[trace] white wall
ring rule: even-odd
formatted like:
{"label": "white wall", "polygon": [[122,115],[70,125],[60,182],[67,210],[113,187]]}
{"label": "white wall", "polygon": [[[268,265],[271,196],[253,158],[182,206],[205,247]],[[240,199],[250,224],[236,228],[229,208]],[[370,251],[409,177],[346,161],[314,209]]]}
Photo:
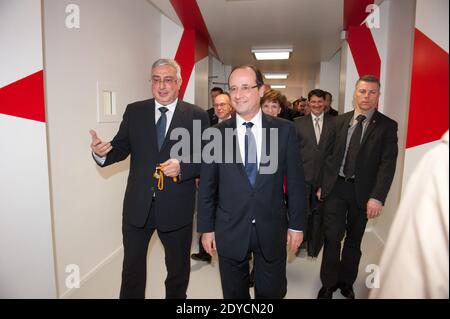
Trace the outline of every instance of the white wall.
{"label": "white wall", "polygon": [[321,62],[320,67],[320,73],[319,88],[323,90],[327,91],[331,93],[333,97],[333,106],[336,110],[338,108],[339,96],[339,83],[341,55],[341,49],[335,53],[331,59],[327,61]]}
{"label": "white wall", "polygon": [[[382,76],[384,88],[382,87],[383,94],[380,99],[380,103],[384,114],[397,121],[398,125],[398,140],[399,152],[397,163],[396,173],[385,205],[384,212],[373,224],[373,229],[379,236],[382,240],[386,240],[393,219],[400,199],[402,188],[402,181],[404,165],[405,146],[409,105],[413,44],[415,1],[395,1],[391,0],[382,2],[380,7],[382,16],[388,16],[388,21],[381,19],[381,30],[378,32],[385,32],[384,40],[376,41],[377,47],[382,54]],[[385,47],[382,46],[383,42]]]}
{"label": "white wall", "polygon": [[[0,298],[55,298],[57,294],[55,280],[52,238],[47,148],[46,123],[8,115],[0,114],[0,148],[3,152],[0,161]],[[16,100],[4,87],[8,85],[19,87],[17,82],[43,69],[42,51],[41,0],[0,0],[0,91],[3,100]],[[43,85],[35,81],[31,89],[35,92],[43,93]],[[33,101],[33,112],[35,107],[44,108],[43,99]],[[20,88],[13,94],[28,94]],[[24,105],[16,105],[26,110]]]}
{"label": "white wall", "polygon": [[206,110],[208,109],[209,101],[210,96],[208,86],[209,62],[208,56],[204,58],[195,64],[195,104]]}
{"label": "white wall", "polygon": [[[161,14],[145,0],[126,1],[122,0],[45,0],[44,7],[45,56],[50,166],[58,284],[60,296],[67,297],[72,294],[65,285],[65,269],[68,264],[75,264],[80,267],[82,283],[81,289],[75,292],[77,297],[86,297],[82,292],[88,280],[101,276],[102,268],[115,258],[119,258],[122,241],[121,226],[122,202],[128,174],[128,160],[104,169],[99,169],[91,158],[89,129],[95,129],[103,140],[111,140],[119,128],[119,123],[97,123],[97,81],[115,84],[118,88],[119,106],[123,108],[127,103],[149,98],[151,94],[149,83],[151,65],[161,54],[160,36],[161,24]],[[65,8],[70,2],[80,6],[81,20],[81,29],[66,29],[65,24]],[[95,293],[89,291],[89,296],[104,297],[108,292],[102,291],[103,286],[94,286]],[[120,278],[121,268],[116,268],[114,278]]]}
{"label": "white wall", "polygon": [[[229,65],[225,65],[214,56],[210,55],[209,58],[209,67],[208,92],[214,87],[221,87],[224,91],[228,91],[228,77],[231,72],[232,67]],[[212,102],[209,95],[208,100],[208,105],[212,108]]]}

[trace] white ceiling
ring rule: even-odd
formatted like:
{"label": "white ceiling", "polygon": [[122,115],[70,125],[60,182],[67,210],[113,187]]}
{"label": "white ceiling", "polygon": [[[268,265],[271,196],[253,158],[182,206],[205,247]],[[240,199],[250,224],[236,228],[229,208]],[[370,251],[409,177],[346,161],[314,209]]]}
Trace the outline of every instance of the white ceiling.
{"label": "white ceiling", "polygon": [[[343,0],[197,0],[200,9],[212,39],[218,52],[220,59],[227,65],[235,65],[247,63],[255,64],[262,72],[277,71],[286,71],[290,73],[288,80],[268,80],[267,83],[287,84],[287,89],[281,90],[290,100],[305,94],[308,86],[308,81],[314,81],[317,73],[320,62],[329,60],[341,46],[340,33],[343,28]],[[251,48],[267,48],[290,47],[294,49],[290,59],[286,61],[257,61],[251,53]],[[166,14],[174,14],[167,6],[171,2],[160,0],[150,0]],[[174,17],[168,17],[177,22]]]}

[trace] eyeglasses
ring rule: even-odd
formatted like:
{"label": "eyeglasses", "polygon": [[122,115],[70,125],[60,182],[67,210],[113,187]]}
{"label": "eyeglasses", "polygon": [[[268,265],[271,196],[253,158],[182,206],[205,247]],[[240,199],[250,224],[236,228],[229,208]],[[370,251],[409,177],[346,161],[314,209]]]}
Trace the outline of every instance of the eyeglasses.
{"label": "eyeglasses", "polygon": [[230,104],[228,103],[214,103],[213,106],[215,107],[219,107],[219,106],[223,108],[224,107]]}
{"label": "eyeglasses", "polygon": [[150,80],[153,85],[160,85],[162,82],[165,85],[169,85],[169,86],[175,83],[177,83],[177,79],[171,78],[172,77],[167,77],[162,79],[160,78],[153,78]]}
{"label": "eyeglasses", "polygon": [[244,85],[239,88],[235,86],[230,87],[229,92],[231,94],[238,94],[236,93],[240,90],[241,93],[243,94],[247,94],[251,91],[250,90],[258,87],[258,85],[252,86]]}

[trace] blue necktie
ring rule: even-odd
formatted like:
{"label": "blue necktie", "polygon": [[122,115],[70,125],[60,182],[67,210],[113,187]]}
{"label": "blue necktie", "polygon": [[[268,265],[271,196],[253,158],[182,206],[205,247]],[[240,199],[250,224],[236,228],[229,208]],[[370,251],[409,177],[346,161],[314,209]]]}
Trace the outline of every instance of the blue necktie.
{"label": "blue necktie", "polygon": [[166,113],[169,109],[165,107],[160,107],[159,110],[161,113],[161,115],[156,124],[157,140],[158,146],[158,150],[160,150],[163,144],[165,137],[167,118]]}
{"label": "blue necktie", "polygon": [[246,126],[245,139],[245,170],[251,185],[254,186],[258,172],[257,167],[257,154],[256,141],[251,129],[254,124],[251,122],[245,122],[242,124]]}

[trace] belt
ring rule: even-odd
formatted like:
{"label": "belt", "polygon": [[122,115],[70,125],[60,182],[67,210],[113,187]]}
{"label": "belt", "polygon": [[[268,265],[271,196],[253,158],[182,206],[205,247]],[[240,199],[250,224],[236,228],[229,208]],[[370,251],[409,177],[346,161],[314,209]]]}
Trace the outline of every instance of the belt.
{"label": "belt", "polygon": [[349,178],[338,175],[339,176],[337,177],[345,182],[354,184],[353,183],[355,182],[355,178]]}

